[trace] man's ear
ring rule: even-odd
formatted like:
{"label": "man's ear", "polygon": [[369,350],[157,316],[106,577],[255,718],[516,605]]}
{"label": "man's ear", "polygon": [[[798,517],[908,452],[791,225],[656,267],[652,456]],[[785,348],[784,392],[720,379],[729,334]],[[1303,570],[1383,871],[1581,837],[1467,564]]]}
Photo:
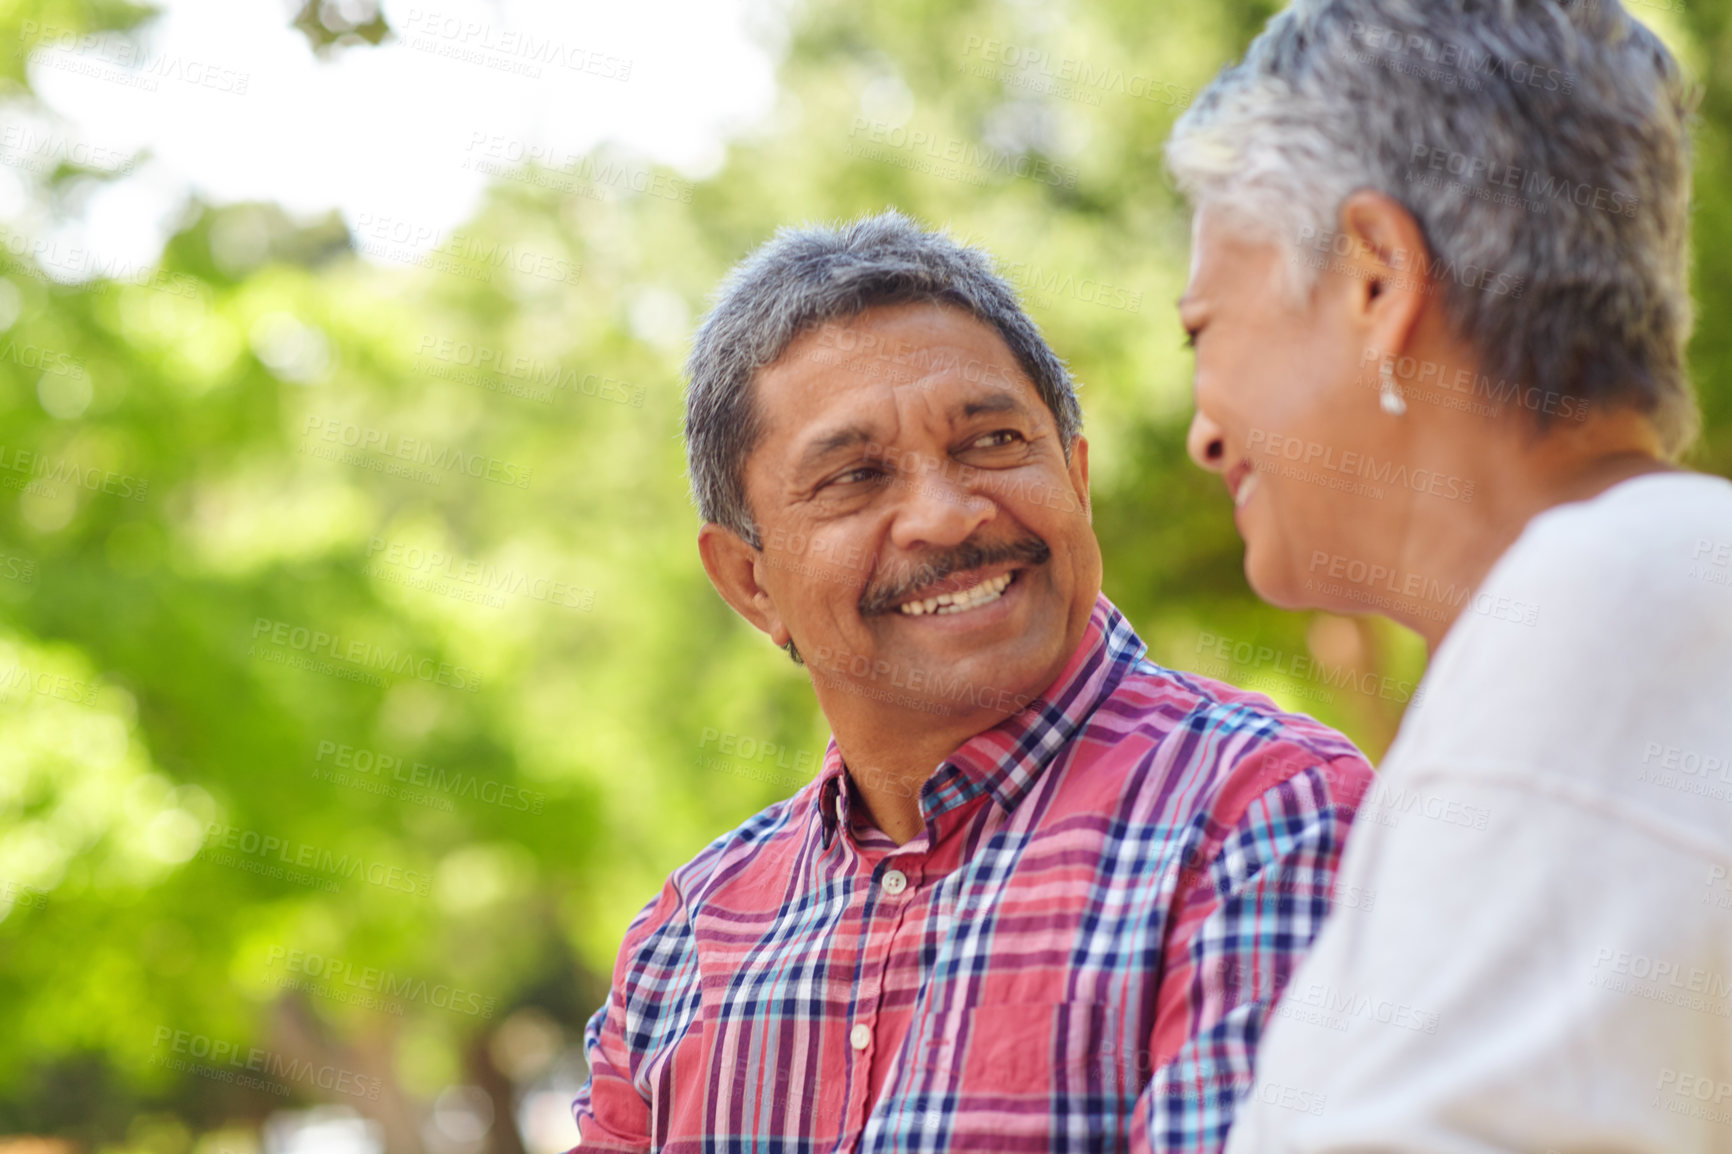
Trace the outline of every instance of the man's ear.
{"label": "man's ear", "polygon": [[706,522],[699,531],[698,545],[701,559],[712,584],[725,601],[739,614],[770,637],[778,647],[785,647],[791,638],[768,592],[759,582],[761,567],[765,565],[764,552],[752,546],[731,529],[714,522]]}
{"label": "man's ear", "polygon": [[1092,506],[1090,501],[1088,469],[1088,443],[1086,437],[1079,434],[1073,442],[1068,467],[1068,472],[1076,495],[1088,520],[1092,525]]}

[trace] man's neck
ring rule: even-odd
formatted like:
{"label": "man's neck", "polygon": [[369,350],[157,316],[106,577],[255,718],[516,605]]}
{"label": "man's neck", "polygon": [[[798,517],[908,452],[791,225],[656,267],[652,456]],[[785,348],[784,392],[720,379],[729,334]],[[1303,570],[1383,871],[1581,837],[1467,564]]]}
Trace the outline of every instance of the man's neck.
{"label": "man's neck", "polygon": [[935,703],[935,708],[950,707],[950,716],[889,705],[871,711],[830,709],[826,696],[847,694],[847,688],[834,685],[819,689],[820,700],[832,722],[833,734],[848,773],[873,823],[899,845],[906,843],[926,828],[919,801],[921,788],[940,764],[968,740],[1003,721],[1009,713]]}
{"label": "man's neck", "polygon": [[1002,697],[990,707],[944,698],[884,702],[866,694],[861,686],[844,676],[812,669],[813,686],[850,776],[873,823],[900,846],[926,828],[919,801],[923,784],[963,743],[999,724],[1054,686],[1088,635],[1086,618],[1081,634],[1066,650],[1062,661],[1036,690],[1015,698]]}

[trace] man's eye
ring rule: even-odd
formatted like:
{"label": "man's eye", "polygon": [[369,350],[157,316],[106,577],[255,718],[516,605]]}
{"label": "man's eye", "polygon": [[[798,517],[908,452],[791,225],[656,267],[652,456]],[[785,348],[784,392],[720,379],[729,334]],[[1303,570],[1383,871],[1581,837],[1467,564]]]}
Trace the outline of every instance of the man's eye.
{"label": "man's eye", "polygon": [[1002,447],[1022,440],[1021,434],[1013,430],[1006,429],[994,431],[978,438],[972,443],[972,447],[981,448],[989,448]]}
{"label": "man's eye", "polygon": [[847,471],[832,478],[827,484],[855,484],[871,480],[877,476],[878,470],[869,466],[861,466]]}
{"label": "man's eye", "polygon": [[1186,338],[1184,347],[1195,350],[1200,329],[1186,328]]}

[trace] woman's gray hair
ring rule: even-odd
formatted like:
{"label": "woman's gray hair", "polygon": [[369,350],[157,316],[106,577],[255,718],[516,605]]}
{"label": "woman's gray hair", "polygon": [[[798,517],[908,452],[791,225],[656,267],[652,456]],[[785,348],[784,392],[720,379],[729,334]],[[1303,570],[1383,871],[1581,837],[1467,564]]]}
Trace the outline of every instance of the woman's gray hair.
{"label": "woman's gray hair", "polygon": [[1633,408],[1650,416],[1669,455],[1681,453],[1695,435],[1698,417],[1683,358],[1692,320],[1687,278],[1690,153],[1688,125],[1698,94],[1662,43],[1613,0],[1296,0],[1255,39],[1242,62],[1223,71],[1176,124],[1165,155],[1179,186],[1197,207],[1215,206],[1246,233],[1291,246],[1295,290],[1303,295],[1343,242],[1334,232],[1342,200],[1357,189],[1374,189],[1404,204],[1421,229],[1430,254],[1415,254],[1415,273],[1439,287],[1448,323],[1479,353],[1481,373],[1601,408]]}
{"label": "woman's gray hair", "polygon": [[744,491],[745,462],[763,431],[751,387],[757,373],[777,360],[796,337],[829,321],[847,320],[874,306],[924,302],[956,306],[996,329],[1053,414],[1066,458],[1083,420],[1070,375],[1019,304],[1012,288],[993,272],[990,257],[891,211],[841,226],[784,229],[735,267],[719,289],[716,303],[698,331],[688,365],[685,430],[692,491],[702,517],[730,529],[757,548],[762,543]]}

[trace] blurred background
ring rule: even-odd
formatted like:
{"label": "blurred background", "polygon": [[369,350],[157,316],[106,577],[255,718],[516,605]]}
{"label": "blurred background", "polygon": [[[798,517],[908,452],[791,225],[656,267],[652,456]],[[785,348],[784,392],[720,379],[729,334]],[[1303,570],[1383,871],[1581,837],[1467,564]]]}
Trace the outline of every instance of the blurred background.
{"label": "blurred background", "polygon": [[[674,865],[810,776],[828,737],[803,672],[726,609],[701,573],[679,439],[682,355],[719,276],[778,226],[899,208],[991,250],[1082,385],[1108,589],[1162,661],[1261,689],[1383,753],[1423,663],[1417,639],[1383,623],[1265,609],[1247,591],[1225,492],[1184,459],[1190,364],[1173,311],[1188,263],[1188,219],[1158,161],[1170,123],[1274,10],[1260,0],[1092,0],[571,2],[190,0],[150,8],[91,0],[9,0],[0,9],[0,677],[0,1135],[4,1152],[544,1154],[570,1146],[584,1021],[602,998],[621,931]],[[1634,6],[1705,83],[1697,175],[1694,372],[1707,418],[1693,466],[1732,474],[1732,172],[1732,9],[1705,0]]]}

